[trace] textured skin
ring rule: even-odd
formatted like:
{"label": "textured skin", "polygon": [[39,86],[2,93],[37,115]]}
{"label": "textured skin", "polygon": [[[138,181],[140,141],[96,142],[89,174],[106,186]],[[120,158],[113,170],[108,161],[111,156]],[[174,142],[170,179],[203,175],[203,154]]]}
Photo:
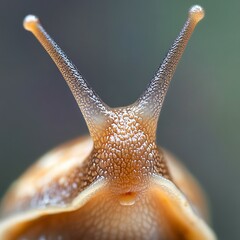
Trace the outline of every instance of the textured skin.
{"label": "textured skin", "polygon": [[168,178],[170,177],[168,169],[164,160],[162,152],[158,148],[155,142],[152,128],[150,124],[144,124],[144,120],[140,117],[136,116],[130,108],[128,109],[117,109],[106,125],[106,131],[99,132],[99,137],[96,135],[94,148],[88,157],[81,163],[64,174],[50,175],[51,181],[47,181],[43,186],[36,187],[37,191],[32,195],[19,197],[10,195],[10,200],[5,200],[5,202],[12,202],[11,198],[16,199],[11,207],[7,206],[3,208],[6,215],[14,211],[22,211],[27,209],[51,206],[59,206],[68,204],[83,190],[96,180],[102,177],[106,179],[111,186],[111,190],[117,194],[126,194],[130,192],[138,192],[144,190],[148,185],[148,178],[153,174],[157,174]]}
{"label": "textured skin", "polygon": [[118,194],[136,191],[141,191],[141,188],[145,188],[147,180],[151,174],[157,174],[165,177],[166,178],[170,178],[169,172],[161,151],[159,151],[155,141],[155,129],[151,122],[147,121],[142,117],[137,115],[134,111],[134,109],[129,107],[116,109],[108,120],[106,124],[105,130],[100,132],[94,139],[95,144],[91,159],[89,163],[87,178],[90,176],[95,179],[96,174],[104,177],[111,182],[111,189]]}

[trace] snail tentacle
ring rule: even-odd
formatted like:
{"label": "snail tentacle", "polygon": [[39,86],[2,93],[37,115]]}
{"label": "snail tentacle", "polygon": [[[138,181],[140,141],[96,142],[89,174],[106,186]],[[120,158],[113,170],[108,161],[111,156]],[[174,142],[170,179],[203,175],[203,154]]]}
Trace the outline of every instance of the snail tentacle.
{"label": "snail tentacle", "polygon": [[152,119],[155,123],[156,127],[160,113],[163,103],[165,97],[170,83],[178,63],[191,36],[197,24],[204,16],[204,11],[202,7],[196,5],[190,8],[188,18],[178,36],[172,45],[168,53],[152,79],[148,87],[140,98],[136,101],[134,105],[137,111],[141,113],[146,116],[147,120]]}
{"label": "snail tentacle", "polygon": [[25,29],[33,33],[34,35],[48,53],[62,74],[74,96],[81,111],[85,119],[89,129],[91,135],[94,135],[96,131],[98,131],[106,120],[107,116],[110,112],[110,108],[106,105],[92,89],[71,61],[44,29],[40,23],[39,19],[33,15],[29,15],[25,17],[23,24]]}

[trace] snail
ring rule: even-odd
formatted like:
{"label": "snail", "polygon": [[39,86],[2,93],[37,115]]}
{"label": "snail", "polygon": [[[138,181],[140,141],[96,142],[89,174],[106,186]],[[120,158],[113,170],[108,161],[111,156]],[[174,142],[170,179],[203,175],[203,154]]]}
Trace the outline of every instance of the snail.
{"label": "snail", "polygon": [[204,16],[204,11],[201,6],[195,5],[189,11],[187,20],[155,75],[147,88],[136,102],[126,107],[112,108],[106,105],[90,87],[80,73],[65,54],[43,28],[37,17],[30,15],[24,19],[24,27],[36,37],[56,64],[72,92],[88,126],[90,137],[81,137],[66,143],[47,153],[13,184],[4,197],[1,204],[0,239],[5,240],[18,240],[35,239],[41,240],[96,239],[161,239],[212,240],[216,239],[216,235],[209,225],[207,205],[203,191],[196,180],[180,162],[168,151],[157,146],[156,141],[156,132],[159,115],[172,77],[189,39],[197,24]]}

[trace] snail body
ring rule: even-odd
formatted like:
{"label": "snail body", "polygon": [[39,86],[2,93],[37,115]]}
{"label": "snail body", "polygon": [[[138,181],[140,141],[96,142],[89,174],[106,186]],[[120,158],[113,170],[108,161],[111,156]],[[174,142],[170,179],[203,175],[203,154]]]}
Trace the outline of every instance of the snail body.
{"label": "snail body", "polygon": [[87,123],[91,137],[83,137],[67,143],[47,153],[18,180],[14,183],[4,198],[1,206],[0,239],[6,240],[19,239],[63,239],[189,239],[216,239],[215,235],[207,224],[208,218],[207,208],[203,192],[197,182],[181,163],[165,150],[158,147],[156,143],[156,134],[157,124],[163,102],[171,79],[187,43],[196,25],[205,16],[202,7],[194,6],[190,9],[188,18],[183,28],[148,87],[136,102],[126,107],[111,108],[104,103],[89,86],[76,68],[58,46],[47,33],[35,16],[27,16],[24,21],[24,27],[33,33],[43,46],[56,64],[70,88]]}

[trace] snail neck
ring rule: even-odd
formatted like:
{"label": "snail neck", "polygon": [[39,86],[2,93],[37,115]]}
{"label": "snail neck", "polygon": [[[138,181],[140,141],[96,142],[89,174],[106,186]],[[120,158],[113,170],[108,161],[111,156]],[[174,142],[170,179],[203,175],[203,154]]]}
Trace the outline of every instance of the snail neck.
{"label": "snail neck", "polygon": [[101,131],[101,134],[97,135],[94,140],[94,149],[90,160],[91,172],[93,171],[97,172],[97,175],[106,178],[112,191],[131,199],[134,193],[143,191],[148,185],[148,180],[151,175],[155,173],[163,176],[169,178],[169,173],[162,154],[159,150],[155,142],[155,126],[150,124],[152,122],[146,122],[142,117],[138,115],[130,108],[120,108],[118,109],[114,109],[112,116],[106,124],[104,131]]}

